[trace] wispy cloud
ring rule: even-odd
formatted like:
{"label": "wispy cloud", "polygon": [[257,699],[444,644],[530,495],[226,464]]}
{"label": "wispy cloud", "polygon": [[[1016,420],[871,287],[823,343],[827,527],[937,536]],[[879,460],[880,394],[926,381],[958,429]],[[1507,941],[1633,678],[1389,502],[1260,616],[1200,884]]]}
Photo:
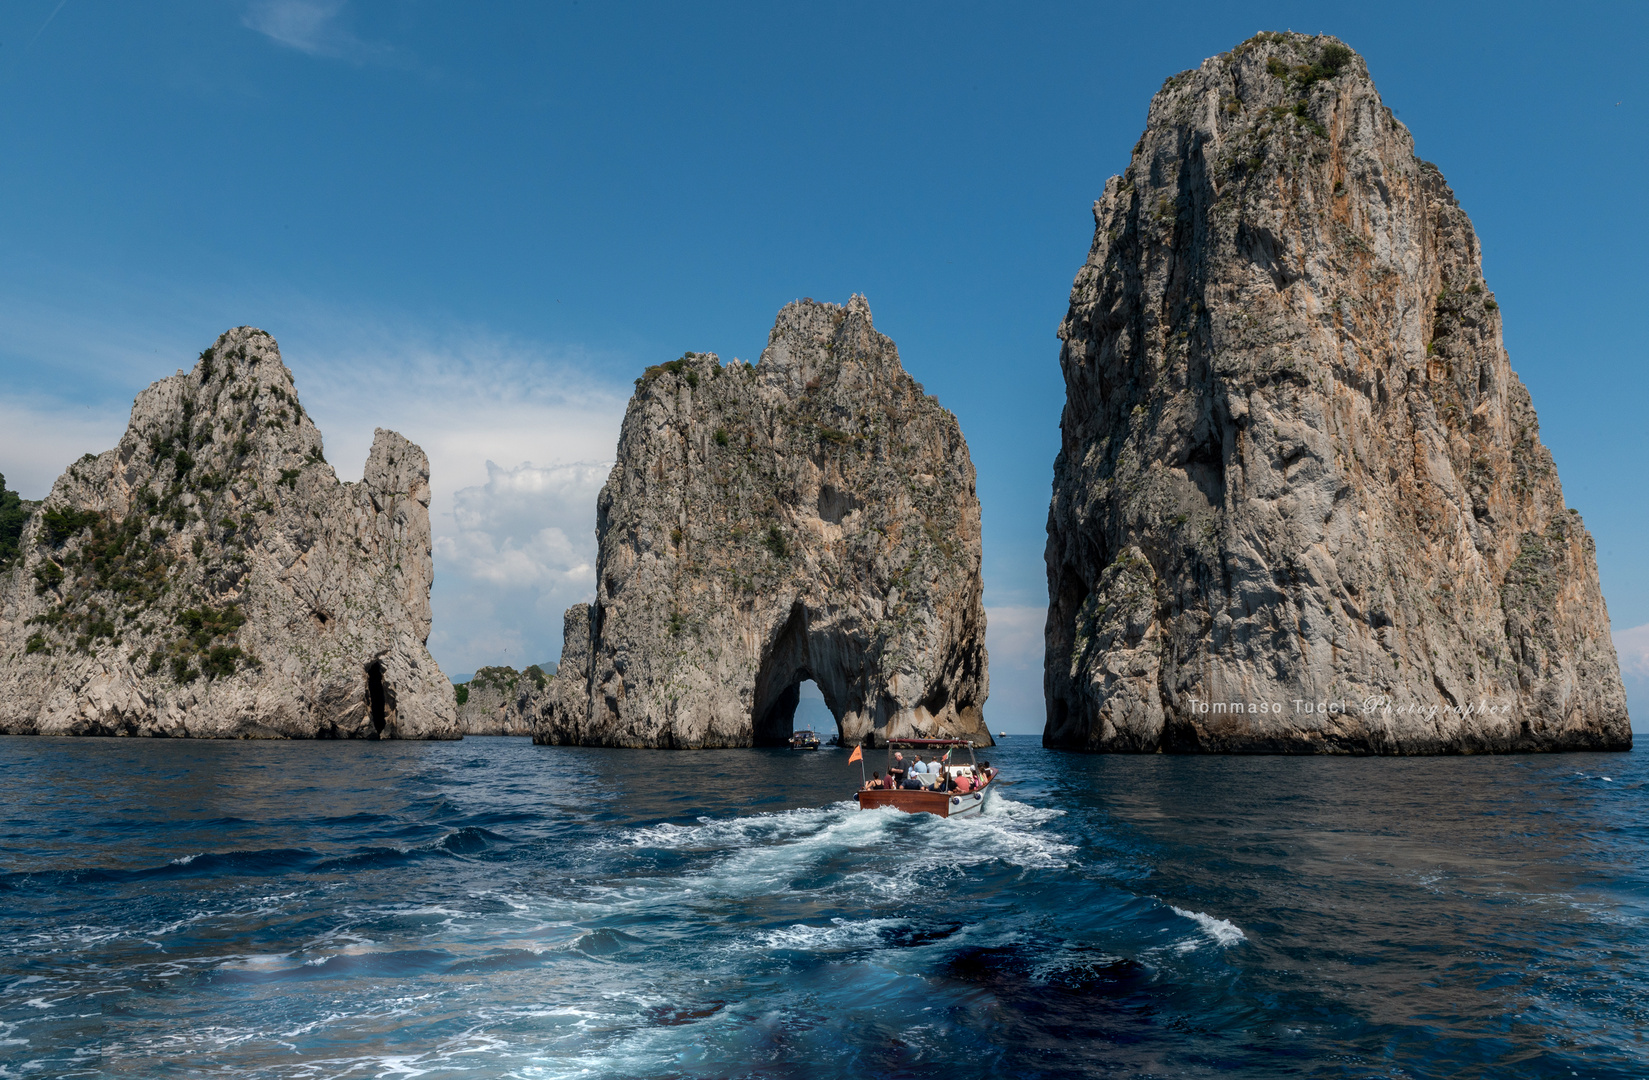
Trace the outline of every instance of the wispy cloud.
{"label": "wispy cloud", "polygon": [[97,406],[46,399],[11,399],[0,401],[0,474],[4,474],[6,487],[34,500],[43,497],[68,465],[86,452],[100,452],[114,446],[127,427],[129,410],[101,402]]}
{"label": "wispy cloud", "polygon": [[1623,681],[1628,697],[1628,710],[1633,719],[1633,731],[1639,733],[1649,733],[1649,624],[1612,631],[1612,636],[1619,662]]}
{"label": "wispy cloud", "polygon": [[557,347],[471,330],[419,333],[399,324],[322,314],[283,343],[283,358],[293,370],[301,397],[324,436],[327,456],[343,479],[358,479],[376,427],[393,428],[421,446],[430,458],[436,576],[431,647],[444,670],[460,674],[487,664],[508,663],[518,667],[559,657],[563,609],[594,594],[596,496],[606,478],[629,390],[592,374],[602,363],[577,347]]}
{"label": "wispy cloud", "polygon": [[992,606],[987,609],[987,647],[989,652],[990,696],[985,709],[986,719],[993,731],[1005,729],[1018,733],[1041,732],[1045,715],[1042,685],[1046,608],[1042,606]]}
{"label": "wispy cloud", "polygon": [[385,61],[394,54],[388,45],[363,41],[344,26],[340,17],[345,7],[343,0],[251,0],[243,17],[243,24],[282,45],[316,57],[346,60],[359,63]]}
{"label": "wispy cloud", "polygon": [[474,327],[433,324],[408,315],[343,310],[297,296],[228,300],[220,296],[120,298],[99,315],[57,310],[21,294],[0,301],[0,376],[9,391],[0,402],[0,468],[10,488],[38,499],[76,457],[112,447],[126,428],[133,395],[151,382],[189,365],[218,332],[255,311],[272,318],[256,320],[278,338],[303,402],[323,434],[327,457],[343,480],[359,479],[376,427],[393,428],[420,445],[430,457],[436,572],[432,649],[445,670],[463,672],[488,663],[524,664],[558,657],[564,607],[593,595],[595,501],[613,453],[630,387],[600,373],[634,368],[628,358],[599,356],[581,347],[517,338]]}
{"label": "wispy cloud", "polygon": [[488,482],[456,491],[452,515],[441,524],[435,547],[438,581],[435,599],[442,637],[434,643],[443,652],[443,664],[467,671],[488,663],[528,664],[559,657],[562,615],[567,605],[592,599],[595,581],[595,503],[610,466],[606,463],[577,463],[540,467],[527,463],[507,469],[488,461]]}
{"label": "wispy cloud", "polygon": [[31,50],[40,37],[62,9],[67,4],[68,0],[59,0],[50,13],[30,40],[28,46]]}
{"label": "wispy cloud", "polygon": [[1613,631],[1612,636],[1617,652],[1622,673],[1625,677],[1649,680],[1649,624]]}

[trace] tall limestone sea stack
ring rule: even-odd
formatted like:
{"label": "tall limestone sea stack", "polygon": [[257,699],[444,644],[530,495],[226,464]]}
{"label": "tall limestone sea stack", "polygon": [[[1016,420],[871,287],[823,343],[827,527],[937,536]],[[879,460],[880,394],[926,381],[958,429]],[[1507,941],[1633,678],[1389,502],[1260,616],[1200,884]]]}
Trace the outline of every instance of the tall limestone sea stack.
{"label": "tall limestone sea stack", "polygon": [[783,308],[758,364],[721,364],[713,354],[692,354],[646,371],[628,407],[613,470],[599,498],[596,602],[567,612],[562,658],[534,739],[540,743],[672,748],[774,745],[790,735],[801,681],[815,680],[846,741],[883,743],[891,736],[963,736],[988,745],[982,710],[988,690],[982,597],[980,516],[974,470],[958,423],[903,370],[893,343],[873,328],[868,304],[857,295],[845,307],[805,300]]}
{"label": "tall limestone sea stack", "polygon": [[126,735],[232,738],[286,737],[456,738],[460,735],[452,689],[429,653],[431,560],[428,461],[419,448],[393,432],[378,430],[360,483],[340,483],[324,459],[320,435],[301,406],[273,338],[244,326],[222,335],[189,373],[161,380],[137,395],[127,432],[114,449],[71,465],[23,529],[20,560],[0,578],[0,731],[13,734]]}
{"label": "tall limestone sea stack", "polygon": [[1411,135],[1382,104],[1361,58],[1330,37],[1264,33],[1164,84],[1129,165],[1095,204],[1096,236],[1060,331],[1067,397],[1049,521],[1045,744],[1090,750],[1417,753],[1630,748],[1631,730],[1590,537],[1565,502],[1552,459],[1538,439],[1535,410],[1503,351],[1499,310],[1483,279],[1477,235],[1435,166],[1415,158]]}

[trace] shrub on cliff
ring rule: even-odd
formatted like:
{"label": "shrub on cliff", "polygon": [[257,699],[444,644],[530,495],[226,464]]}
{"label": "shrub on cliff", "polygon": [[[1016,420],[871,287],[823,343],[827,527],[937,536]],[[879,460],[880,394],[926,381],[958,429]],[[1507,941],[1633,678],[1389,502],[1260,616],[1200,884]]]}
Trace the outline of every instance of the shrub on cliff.
{"label": "shrub on cliff", "polygon": [[33,509],[34,504],[22,500],[20,494],[6,489],[4,476],[0,473],[0,571],[7,569],[18,558],[21,533]]}

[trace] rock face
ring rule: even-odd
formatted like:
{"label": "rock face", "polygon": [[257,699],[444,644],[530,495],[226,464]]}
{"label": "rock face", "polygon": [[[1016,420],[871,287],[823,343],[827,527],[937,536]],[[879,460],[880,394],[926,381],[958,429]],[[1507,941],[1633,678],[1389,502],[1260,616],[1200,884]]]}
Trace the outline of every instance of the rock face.
{"label": "rock face", "polygon": [[712,354],[693,354],[647,370],[629,404],[612,473],[598,500],[597,600],[567,612],[565,642],[548,709],[535,734],[537,742],[636,747],[729,747],[780,744],[790,735],[801,681],[815,680],[847,741],[956,734],[989,743],[981,712],[988,690],[980,568],[980,514],[973,468],[957,421],[902,370],[893,342],[874,330],[867,302],[856,296],[844,307],[803,300],[783,309],[758,364],[720,364]]}
{"label": "rock face", "polygon": [[323,457],[320,435],[304,411],[272,337],[244,326],[221,336],[191,371],[153,384],[137,397],[126,435],[115,448],[70,467],[23,530],[20,562],[0,578],[0,731],[16,734],[278,737],[457,738],[459,731],[452,689],[424,645],[430,630],[431,555],[427,458],[419,448],[393,432],[378,430],[360,483],[340,483]]}
{"label": "rock face", "polygon": [[1130,164],[1095,204],[1096,234],[1060,331],[1067,397],[1049,521],[1045,744],[1094,750],[1418,753],[1629,748],[1631,732],[1590,537],[1564,499],[1551,456],[1538,440],[1535,410],[1503,351],[1499,310],[1483,279],[1477,236],[1436,167],[1416,159],[1410,134],[1381,103],[1362,60],[1333,38],[1265,33],[1165,83]]}
{"label": "rock face", "polygon": [[538,719],[548,702],[550,680],[540,665],[534,664],[520,672],[506,666],[481,668],[469,681],[458,688],[458,716],[463,735],[492,736],[528,736],[533,734]]}

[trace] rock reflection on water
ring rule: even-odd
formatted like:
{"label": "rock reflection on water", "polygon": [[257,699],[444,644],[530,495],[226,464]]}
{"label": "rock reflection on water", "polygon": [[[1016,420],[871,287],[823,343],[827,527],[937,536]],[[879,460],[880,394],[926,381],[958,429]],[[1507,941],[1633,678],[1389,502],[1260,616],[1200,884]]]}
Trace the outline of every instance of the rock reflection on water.
{"label": "rock reflection on water", "polygon": [[858,779],[845,751],[644,752],[533,747],[524,739],[471,739],[459,744],[210,743],[0,739],[8,835],[0,884],[0,1076],[898,1076],[979,1075],[1642,1076],[1645,1072],[1645,771],[1632,756],[1446,759],[1088,757],[1049,753],[1020,738],[988,752],[1015,782],[992,814],[973,821],[859,812],[843,799]]}

